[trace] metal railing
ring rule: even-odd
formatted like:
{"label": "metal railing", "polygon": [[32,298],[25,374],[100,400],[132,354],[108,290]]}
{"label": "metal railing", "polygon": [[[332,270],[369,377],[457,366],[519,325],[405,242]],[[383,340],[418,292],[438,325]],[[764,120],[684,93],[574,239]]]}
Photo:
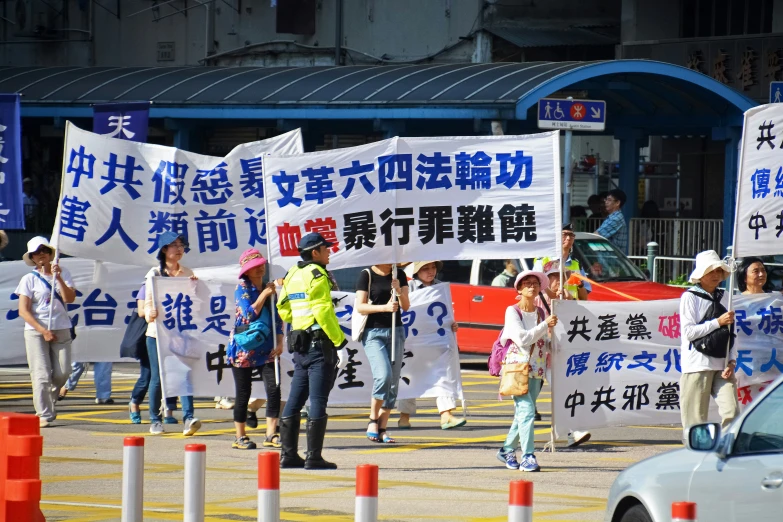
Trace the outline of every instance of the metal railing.
{"label": "metal railing", "polygon": [[684,275],[686,279],[693,270],[695,263],[695,258],[664,256],[654,256],[652,264],[652,268],[650,272],[653,282],[659,282],[676,286],[687,286],[687,278],[681,285],[673,282]]}
{"label": "metal railing", "polygon": [[666,218],[653,219],[645,218],[632,218],[629,225],[629,255],[646,255],[647,243],[655,241],[659,246],[658,255],[675,257],[688,256],[695,256],[698,252],[709,250],[722,251],[723,221],[718,219],[688,219]]}

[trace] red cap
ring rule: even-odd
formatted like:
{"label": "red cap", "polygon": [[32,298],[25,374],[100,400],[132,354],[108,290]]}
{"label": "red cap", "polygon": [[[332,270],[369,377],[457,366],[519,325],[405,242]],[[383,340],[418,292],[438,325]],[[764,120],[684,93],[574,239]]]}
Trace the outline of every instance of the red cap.
{"label": "red cap", "polygon": [[144,445],[144,438],[142,437],[128,437],[124,438],[124,446],[134,446],[139,447],[139,446],[143,447]]}
{"label": "red cap", "polygon": [[187,444],[185,447],[185,451],[192,452],[206,452],[206,445],[202,444]]}
{"label": "red cap", "polygon": [[521,480],[510,481],[509,498],[509,505],[515,506],[533,507],[533,482]]}
{"label": "red cap", "polygon": [[673,502],[672,505],[672,518],[675,519],[696,521],[696,503],[690,502]]}
{"label": "red cap", "polygon": [[358,465],[356,469],[356,497],[378,497],[378,465],[364,464],[362,465]]}
{"label": "red cap", "polygon": [[275,452],[260,452],[258,455],[258,490],[280,490],[280,471],[279,454]]}

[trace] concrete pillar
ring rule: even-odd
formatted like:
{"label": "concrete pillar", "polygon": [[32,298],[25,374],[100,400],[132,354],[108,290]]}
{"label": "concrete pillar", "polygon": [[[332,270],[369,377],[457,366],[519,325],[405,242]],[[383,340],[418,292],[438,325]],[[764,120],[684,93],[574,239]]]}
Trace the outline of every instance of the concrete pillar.
{"label": "concrete pillar", "polygon": [[723,250],[733,243],[733,237],[735,213],[737,181],[739,156],[739,147],[741,136],[741,128],[737,127],[731,127],[726,130],[724,176],[724,194],[723,217],[724,224],[723,237]]}
{"label": "concrete pillar", "polygon": [[194,152],[191,147],[192,143],[192,131],[190,128],[179,126],[176,130],[174,136],[174,147],[183,150],[187,151]]}
{"label": "concrete pillar", "polygon": [[645,144],[638,136],[637,132],[632,131],[627,133],[629,135],[620,137],[620,165],[619,188],[625,192],[627,199],[622,211],[627,222],[637,214],[638,210],[637,206],[638,190],[639,156],[639,148]]}
{"label": "concrete pillar", "polygon": [[472,56],[472,63],[492,63],[492,35],[486,31],[480,30],[474,34],[474,52]]}

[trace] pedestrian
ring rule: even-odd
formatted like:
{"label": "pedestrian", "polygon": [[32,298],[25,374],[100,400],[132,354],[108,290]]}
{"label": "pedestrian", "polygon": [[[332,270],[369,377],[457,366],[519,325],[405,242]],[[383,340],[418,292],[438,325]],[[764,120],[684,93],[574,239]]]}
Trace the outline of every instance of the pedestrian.
{"label": "pedestrian", "polygon": [[[557,325],[557,316],[552,314],[546,317],[546,312],[535,304],[541,290],[548,285],[548,277],[539,271],[524,271],[517,276],[515,287],[519,295],[519,303],[508,307],[505,314],[504,328],[500,338],[500,343],[512,342],[502,364],[529,364],[528,394],[512,396],[515,404],[515,416],[502,449],[498,451],[496,457],[510,469],[517,469],[528,472],[533,472],[541,470],[534,453],[534,428],[535,402],[541,390],[546,369],[546,362],[549,351],[548,329]],[[522,460],[518,462],[516,456],[516,447],[521,446]]]}
{"label": "pedestrian", "polygon": [[591,212],[590,219],[598,218],[603,218],[605,214],[605,204],[604,197],[598,194],[594,194],[588,197],[587,203],[589,208]]}
{"label": "pedestrian", "polygon": [[765,265],[761,259],[757,257],[747,257],[742,260],[736,276],[738,288],[745,295],[754,294],[771,293],[773,289],[773,285],[768,281],[768,272]]}
{"label": "pedestrian", "polygon": [[500,287],[511,287],[518,273],[517,263],[512,259],[506,259],[504,262],[504,271],[494,277],[491,283],[491,286]]}
{"label": "pedestrian", "polygon": [[25,322],[24,335],[27,358],[32,384],[34,406],[41,427],[46,427],[57,418],[55,404],[60,389],[68,379],[70,365],[71,331],[72,325],[67,313],[66,304],[73,303],[76,297],[76,289],[68,270],[52,262],[55,250],[44,237],[38,236],[29,240],[23,260],[28,266],[34,267],[32,273],[23,276],[14,292],[19,298],[19,314]]}
{"label": "pedestrian", "polygon": [[[408,285],[410,294],[416,290],[442,283],[435,277],[444,265],[441,261],[425,261],[413,263],[412,281]],[[450,396],[440,396],[435,399],[441,418],[441,426],[443,430],[464,426],[467,419],[454,417],[453,413],[456,408],[456,399]],[[410,415],[416,414],[416,399],[403,399],[398,401],[398,409],[400,416],[398,427],[402,429],[411,428]],[[456,333],[459,326],[457,322],[453,322],[450,327],[452,331]]]}
{"label": "pedestrian", "polygon": [[[373,389],[371,401],[369,422],[366,432],[367,438],[373,442],[392,443],[397,441],[387,433],[387,425],[391,410],[395,408],[404,353],[405,332],[399,310],[407,311],[410,306],[408,294],[408,283],[404,271],[400,268],[392,275],[392,264],[379,264],[361,271],[357,280],[354,312],[367,316],[361,340],[370,365],[373,377]],[[392,329],[394,329],[395,346],[392,347]]]}
{"label": "pedestrian", "polygon": [[[326,268],[330,260],[331,248],[334,244],[326,240],[319,233],[309,233],[300,240],[298,250],[302,260],[289,270],[284,279],[277,308],[282,320],[293,326],[288,338],[288,352],[293,352],[294,369],[289,396],[280,422],[281,468],[336,469],[337,465],[323,459],[322,452],[328,418],[326,411],[329,394],[333,386],[339,358],[347,363],[347,356],[344,349],[347,341],[338,321],[331,296],[333,287],[332,278]],[[302,409],[309,397],[310,408],[307,424],[307,450],[305,460],[298,455],[298,443]]]}
{"label": "pedestrian", "polygon": [[[168,230],[160,235],[157,242],[158,251],[157,258],[160,264],[153,268],[146,274],[145,307],[145,316],[148,324],[146,334],[146,339],[150,370],[149,398],[150,434],[160,434],[164,432],[160,413],[162,393],[157,341],[157,332],[155,320],[157,316],[157,304],[152,301],[152,277],[187,277],[193,280],[197,279],[192,270],[180,264],[187,246],[187,241],[184,237]],[[194,416],[193,396],[180,396],[183,412],[183,435],[190,436],[197,432],[202,423]],[[163,422],[167,424],[177,424],[176,420],[172,414],[172,410],[167,408]]]}
{"label": "pedestrian", "polygon": [[[266,435],[263,446],[281,448],[280,438],[276,431],[280,414],[281,391],[276,379],[276,359],[282,352],[282,322],[276,311],[274,300],[276,294],[274,282],[264,283],[266,260],[257,249],[248,249],[240,257],[239,282],[235,291],[236,319],[227,350],[227,359],[232,368],[235,385],[235,399],[233,413],[236,437],[232,445],[233,449],[256,449],[256,444],[249,439],[245,430],[252,387],[252,378],[254,371],[260,373],[266,389]],[[258,332],[249,342],[243,342],[245,334],[254,330]]]}
{"label": "pedestrian", "polygon": [[[696,257],[696,265],[689,279],[695,286],[682,294],[680,305],[681,339],[681,364],[680,397],[682,424],[686,432],[689,427],[707,422],[710,396],[715,398],[724,429],[738,415],[737,382],[734,372],[736,364],[736,350],[732,341],[730,350],[728,340],[732,334],[735,313],[727,310],[728,294],[718,287],[730,274],[729,266],[721,260],[716,252],[711,250],[699,253]],[[727,349],[729,349],[728,365],[725,359]]]}
{"label": "pedestrian", "polygon": [[621,210],[625,203],[627,198],[625,193],[617,188],[609,191],[605,199],[605,204],[607,216],[595,233],[602,236],[607,239],[625,254],[627,254],[628,242],[628,228]]}
{"label": "pedestrian", "polygon": [[[95,404],[104,405],[111,405],[115,402],[111,397],[112,390],[111,379],[112,368],[113,366],[112,362],[93,362],[94,383],[96,390]],[[71,373],[66,383],[60,390],[58,400],[64,400],[69,391],[74,391],[81,377],[88,369],[90,363],[72,362],[71,367]]]}

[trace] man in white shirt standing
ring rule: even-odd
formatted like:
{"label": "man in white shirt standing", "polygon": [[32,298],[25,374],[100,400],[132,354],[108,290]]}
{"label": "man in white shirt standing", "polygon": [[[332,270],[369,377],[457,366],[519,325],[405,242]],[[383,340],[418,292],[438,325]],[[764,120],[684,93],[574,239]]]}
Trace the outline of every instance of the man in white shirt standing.
{"label": "man in white shirt standing", "polygon": [[715,251],[704,251],[696,256],[696,266],[690,277],[690,282],[697,285],[682,295],[680,304],[682,375],[680,382],[680,404],[683,429],[707,422],[710,396],[714,398],[718,407],[724,429],[740,413],[737,397],[737,381],[734,373],[736,362],[736,348],[732,345],[729,351],[728,364],[726,364],[725,349],[720,356],[709,356],[693,347],[699,340],[723,327],[729,327],[729,331],[733,331],[734,311],[726,311],[716,318],[704,318],[715,302],[727,308],[728,294],[717,287],[729,276],[730,268],[719,257]]}

